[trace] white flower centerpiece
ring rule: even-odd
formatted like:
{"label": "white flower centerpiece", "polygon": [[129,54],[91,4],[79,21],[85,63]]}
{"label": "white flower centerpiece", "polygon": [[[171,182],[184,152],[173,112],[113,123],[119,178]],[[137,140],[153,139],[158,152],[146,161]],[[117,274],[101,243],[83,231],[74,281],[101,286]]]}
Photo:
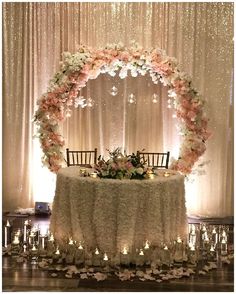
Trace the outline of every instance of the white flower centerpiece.
{"label": "white flower centerpiece", "polygon": [[99,155],[98,162],[94,167],[97,172],[99,178],[103,178],[118,179],[122,180],[123,179],[145,179],[149,178],[148,174],[153,173],[153,169],[147,166],[145,160],[141,158],[139,154],[135,154],[127,155],[126,152],[122,153],[120,146],[113,151],[107,150],[109,153],[109,158],[110,159],[106,160]]}

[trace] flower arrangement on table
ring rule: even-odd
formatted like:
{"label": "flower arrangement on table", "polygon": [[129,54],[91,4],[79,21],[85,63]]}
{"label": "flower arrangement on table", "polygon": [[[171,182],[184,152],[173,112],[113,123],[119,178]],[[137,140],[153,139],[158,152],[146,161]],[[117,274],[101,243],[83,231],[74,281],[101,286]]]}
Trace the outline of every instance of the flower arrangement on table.
{"label": "flower arrangement on table", "polygon": [[145,179],[149,177],[148,174],[153,172],[152,168],[146,166],[145,161],[140,155],[132,153],[131,155],[126,155],[125,151],[124,154],[121,152],[121,148],[118,147],[113,151],[108,150],[110,159],[106,160],[100,156],[99,156],[97,165],[95,164],[94,168],[97,172],[98,177],[102,178],[119,179]]}

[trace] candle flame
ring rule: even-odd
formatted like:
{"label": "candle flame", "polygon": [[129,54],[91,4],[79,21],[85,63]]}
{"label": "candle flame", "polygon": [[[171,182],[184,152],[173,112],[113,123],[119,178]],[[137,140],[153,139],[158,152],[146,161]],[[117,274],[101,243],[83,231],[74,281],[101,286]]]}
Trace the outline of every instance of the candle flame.
{"label": "candle flame", "polygon": [[9,227],[11,226],[9,222],[9,220],[7,220],[6,226]]}
{"label": "candle flame", "polygon": [[35,251],[37,250],[34,244],[32,249],[30,250]]}
{"label": "candle flame", "polygon": [[29,221],[27,219],[24,223],[24,225],[28,225],[29,223]]}
{"label": "candle flame", "polygon": [[50,241],[54,241],[54,237],[53,234],[51,234],[49,240]]}
{"label": "candle flame", "polygon": [[78,248],[78,249],[82,250],[83,248],[82,244],[81,243],[80,241]]}
{"label": "candle flame", "polygon": [[59,248],[58,250],[58,246],[57,249],[55,253],[57,255],[61,254],[60,253]]}
{"label": "candle flame", "polygon": [[19,239],[18,235],[15,235],[14,237],[13,244],[19,244]]}
{"label": "candle flame", "polygon": [[95,254],[98,255],[99,253],[99,251],[97,247],[95,250]]}
{"label": "candle flame", "polygon": [[216,234],[216,229],[214,228],[212,232],[212,234]]}
{"label": "candle flame", "polygon": [[126,255],[128,254],[127,248],[125,246],[122,252],[125,256]]}
{"label": "candle flame", "polygon": [[164,250],[168,250],[168,248],[165,244]]}
{"label": "candle flame", "polygon": [[149,249],[150,246],[149,245],[148,239],[145,244],[144,249]]}
{"label": "candle flame", "polygon": [[195,248],[193,244],[190,248],[190,251],[195,251]]}
{"label": "candle flame", "polygon": [[142,249],[140,249],[139,255],[144,255],[144,253]]}
{"label": "candle flame", "polygon": [[213,245],[211,245],[210,251],[213,252],[215,251]]}
{"label": "candle flame", "polygon": [[223,230],[222,235],[222,237],[226,237],[226,233],[225,230]]}
{"label": "candle flame", "polygon": [[177,237],[177,243],[182,243],[182,241],[180,237]]}
{"label": "candle flame", "polygon": [[72,245],[73,245],[73,241],[71,237],[69,240],[69,244]]}
{"label": "candle flame", "polygon": [[104,253],[104,257],[103,260],[106,261],[108,260],[108,257],[106,253]]}
{"label": "candle flame", "polygon": [[221,242],[222,244],[226,244],[226,240],[223,238]]}

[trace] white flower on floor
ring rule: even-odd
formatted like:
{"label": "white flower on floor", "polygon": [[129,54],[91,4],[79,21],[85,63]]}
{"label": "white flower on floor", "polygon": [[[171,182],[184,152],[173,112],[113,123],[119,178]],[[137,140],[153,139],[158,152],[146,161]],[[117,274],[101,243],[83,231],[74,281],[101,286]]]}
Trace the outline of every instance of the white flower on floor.
{"label": "white flower on floor", "polygon": [[146,269],[146,274],[150,275],[151,273],[152,275],[153,270],[151,269]]}
{"label": "white flower on floor", "polygon": [[136,276],[141,277],[145,276],[144,275],[144,272],[142,271],[136,271]]}
{"label": "white flower on floor", "polygon": [[72,274],[70,274],[66,273],[65,276],[67,278],[72,278]]}
{"label": "white flower on floor", "polygon": [[160,274],[162,272],[157,269],[153,269],[153,274],[156,275]]}
{"label": "white flower on floor", "polygon": [[80,274],[80,278],[83,279],[88,279],[87,273],[82,273],[84,274]]}
{"label": "white flower on floor", "polygon": [[206,265],[203,267],[203,269],[204,271],[209,272],[210,267]]}
{"label": "white flower on floor", "polygon": [[106,279],[107,279],[107,275],[103,273],[98,272],[94,274],[94,278],[98,281],[102,281]]}
{"label": "white flower on floor", "polygon": [[149,274],[144,274],[144,279],[149,280],[154,280],[156,279]]}
{"label": "white flower on floor", "polygon": [[42,260],[42,261],[38,263],[38,266],[42,268],[48,268],[48,264],[46,260]]}
{"label": "white flower on floor", "polygon": [[216,269],[217,267],[216,263],[214,262],[207,262],[209,263],[209,267],[212,269]]}
{"label": "white flower on floor", "polygon": [[117,274],[120,280],[122,281],[129,280],[133,277],[135,276],[133,272],[128,270],[129,269],[126,269],[122,272],[120,272]]}
{"label": "white flower on floor", "polygon": [[68,273],[74,274],[72,273],[76,274],[81,272],[77,269],[77,267],[73,265],[72,265],[67,267]]}
{"label": "white flower on floor", "polygon": [[190,268],[188,268],[187,271],[188,273],[193,274],[196,272]]}

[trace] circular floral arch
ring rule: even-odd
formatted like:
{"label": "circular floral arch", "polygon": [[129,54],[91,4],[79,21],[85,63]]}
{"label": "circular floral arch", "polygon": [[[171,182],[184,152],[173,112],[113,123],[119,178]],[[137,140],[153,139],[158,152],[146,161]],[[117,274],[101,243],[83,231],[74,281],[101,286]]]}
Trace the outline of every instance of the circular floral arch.
{"label": "circular floral arch", "polygon": [[38,126],[37,132],[43,152],[42,162],[53,172],[57,172],[62,166],[64,159],[64,147],[65,141],[59,130],[59,123],[64,120],[68,111],[72,107],[79,92],[86,84],[89,79],[96,79],[100,73],[108,73],[113,76],[118,72],[120,78],[125,78],[129,69],[132,76],[143,75],[149,73],[154,83],[161,82],[169,87],[169,97],[174,100],[174,106],[181,128],[182,142],[180,147],[179,158],[171,163],[171,168],[185,174],[190,174],[194,164],[205,151],[206,147],[205,143],[210,134],[207,129],[208,119],[204,113],[204,109],[205,100],[192,85],[191,78],[187,75],[179,70],[176,59],[171,57],[167,56],[165,52],[157,48],[147,51],[135,44],[131,47],[127,48],[120,44],[107,45],[104,49],[95,50],[82,45],[74,55],[68,52],[63,53],[64,57],[61,63],[61,68],[50,82],[47,93],[43,94],[38,100],[38,108],[35,114],[35,122]]}

